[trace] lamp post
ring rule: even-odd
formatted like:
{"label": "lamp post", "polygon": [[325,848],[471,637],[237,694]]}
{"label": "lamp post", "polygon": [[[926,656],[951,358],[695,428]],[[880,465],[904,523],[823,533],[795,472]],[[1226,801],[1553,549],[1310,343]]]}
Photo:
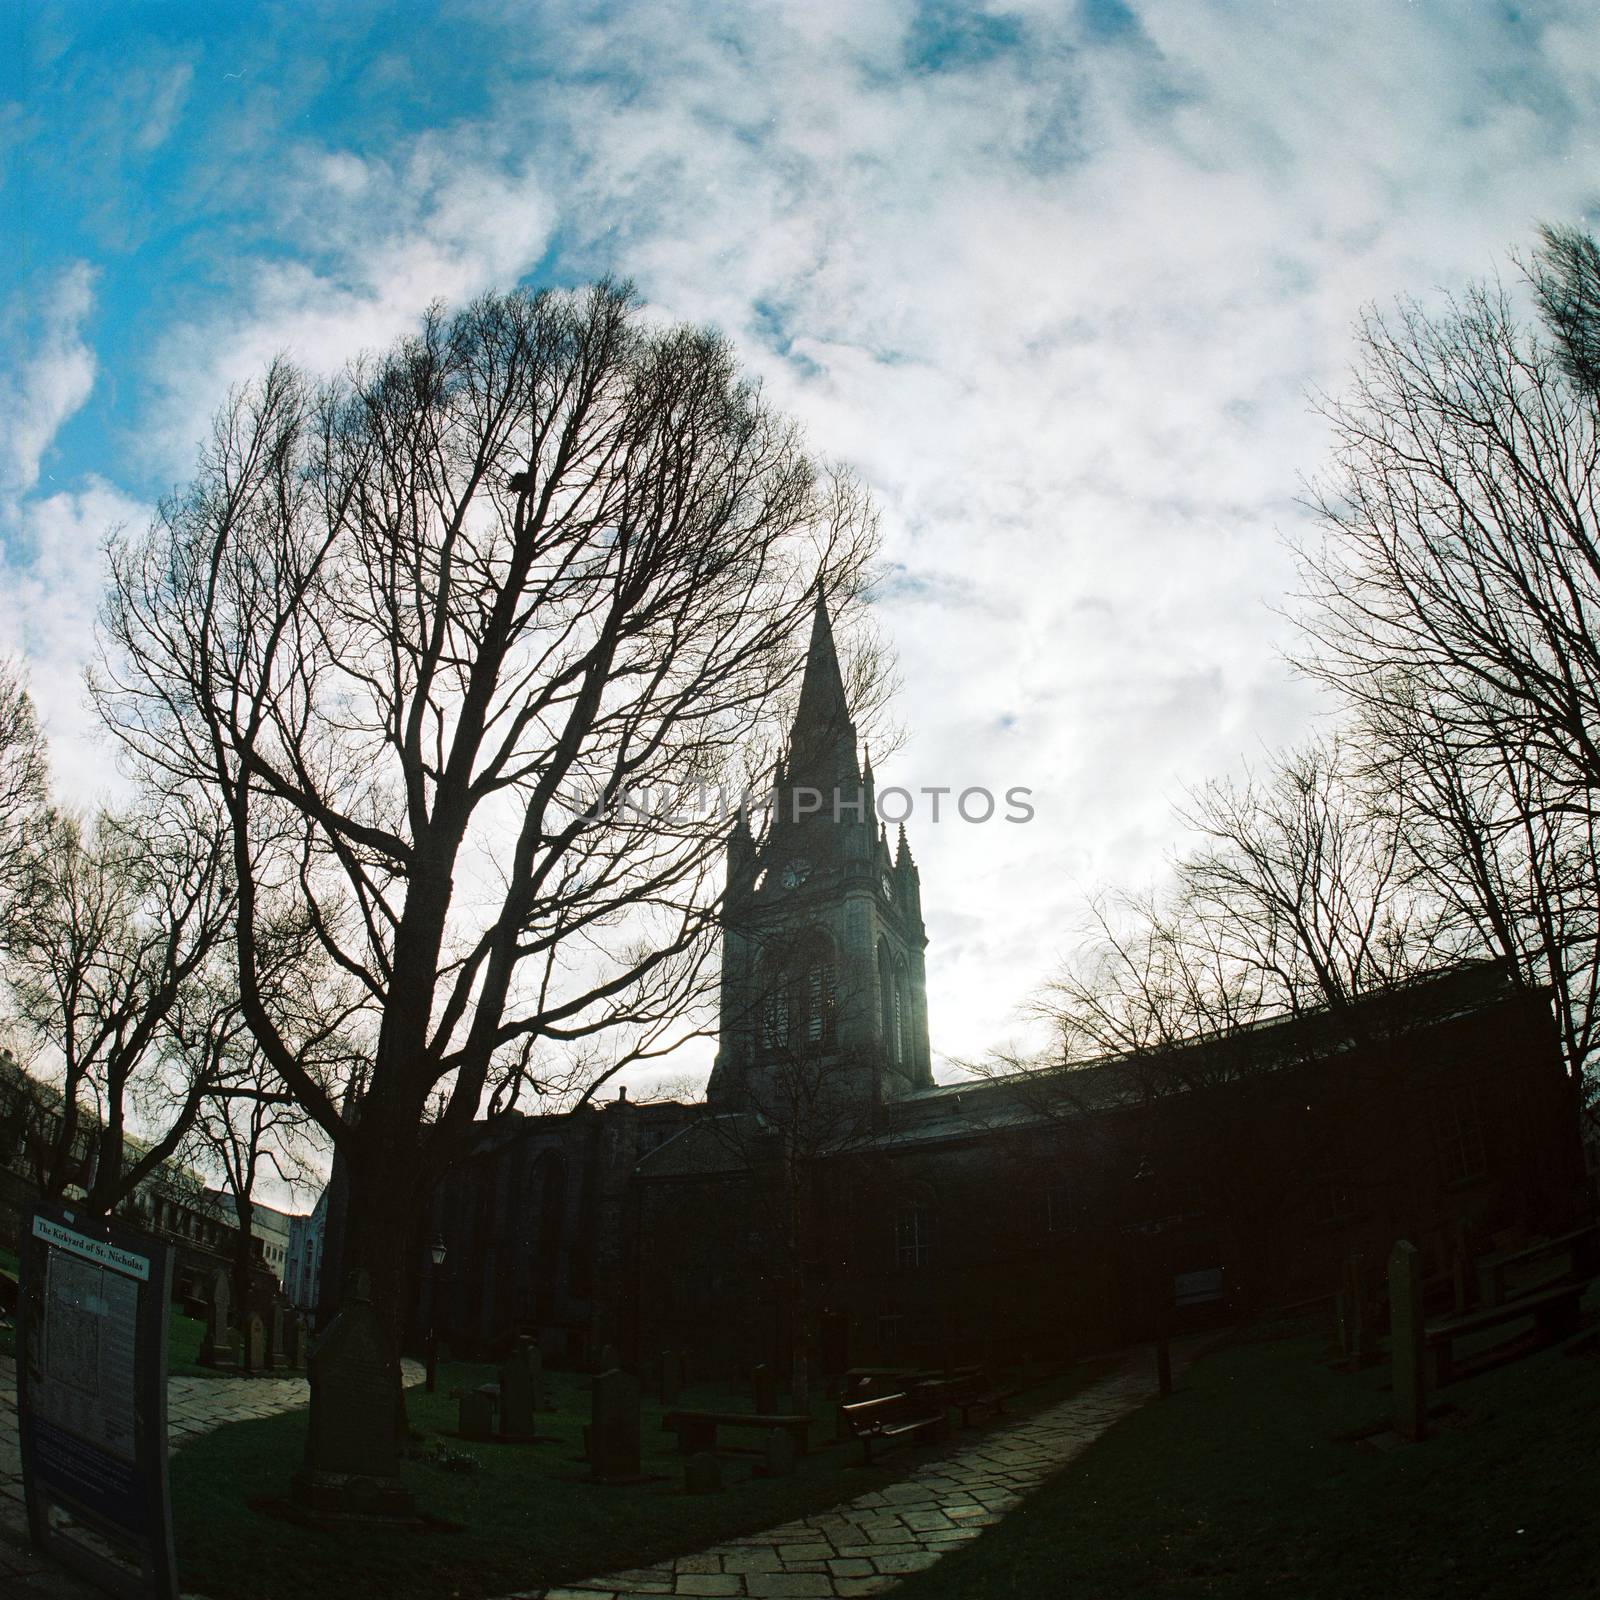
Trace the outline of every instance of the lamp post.
{"label": "lamp post", "polygon": [[1167,1268],[1163,1221],[1157,1214],[1158,1207],[1154,1181],[1155,1173],[1146,1157],[1141,1159],[1133,1178],[1137,1210],[1141,1218],[1138,1227],[1141,1238],[1142,1274],[1145,1281],[1146,1306],[1153,1319],[1158,1386],[1158,1393],[1164,1397],[1172,1392],[1170,1349],[1170,1302],[1172,1287]]}
{"label": "lamp post", "polygon": [[442,1235],[435,1235],[430,1248],[432,1267],[429,1284],[429,1324],[427,1340],[426,1373],[425,1388],[428,1393],[435,1392],[437,1365],[436,1305],[438,1276],[446,1258],[447,1248]]}

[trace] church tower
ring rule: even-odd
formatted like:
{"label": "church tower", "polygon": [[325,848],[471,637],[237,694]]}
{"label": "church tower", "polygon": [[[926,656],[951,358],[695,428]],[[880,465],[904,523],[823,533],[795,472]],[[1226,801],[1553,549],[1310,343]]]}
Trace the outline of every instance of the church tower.
{"label": "church tower", "polygon": [[870,759],[859,760],[828,612],[819,595],[799,702],[788,745],[774,772],[772,807],[759,838],[741,814],[729,835],[723,933],[719,1047],[707,1099],[716,1108],[760,1107],[779,1081],[792,1084],[797,1074],[829,1093],[874,1107],[931,1086],[920,881],[902,825],[894,849],[878,816]]}

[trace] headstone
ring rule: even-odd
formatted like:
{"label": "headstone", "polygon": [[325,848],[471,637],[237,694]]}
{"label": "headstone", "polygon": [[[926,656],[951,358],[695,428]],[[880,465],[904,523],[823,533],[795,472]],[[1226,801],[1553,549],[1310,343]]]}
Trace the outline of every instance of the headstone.
{"label": "headstone", "polygon": [[752,1375],[753,1409],[757,1415],[771,1415],[777,1411],[777,1381],[770,1368],[764,1364],[758,1364],[754,1369]]}
{"label": "headstone", "polygon": [[794,1473],[796,1452],[793,1436],[785,1429],[773,1429],[765,1437],[762,1475],[773,1478],[790,1476]]}
{"label": "headstone", "polygon": [[1353,1255],[1344,1262],[1344,1288],[1346,1307],[1346,1355],[1353,1365],[1362,1365],[1375,1358],[1375,1334],[1367,1286],[1366,1263],[1360,1255]]}
{"label": "headstone", "polygon": [[297,1311],[288,1318],[286,1337],[286,1352],[289,1366],[292,1370],[299,1371],[304,1369],[306,1361],[307,1341],[307,1330],[305,1320]]}
{"label": "headstone", "polygon": [[721,1492],[723,1485],[721,1464],[711,1452],[699,1452],[688,1457],[685,1466],[685,1491],[691,1495]]}
{"label": "headstone", "polygon": [[305,1463],[294,1478],[294,1497],[314,1510],[409,1517],[414,1502],[399,1480],[400,1373],[398,1359],[386,1334],[384,1322],[371,1304],[369,1274],[359,1269],[349,1274],[339,1309],[316,1342],[309,1355],[311,1406]]}
{"label": "headstone", "polygon": [[1391,1318],[1390,1336],[1396,1427],[1402,1437],[1417,1442],[1426,1437],[1426,1400],[1421,1260],[1417,1251],[1408,1241],[1397,1241],[1389,1256],[1388,1271]]}
{"label": "headstone", "polygon": [[265,1328],[261,1317],[253,1313],[247,1318],[244,1330],[245,1344],[245,1368],[251,1372],[260,1372],[266,1368],[266,1341]]}
{"label": "headstone", "polygon": [[620,1368],[620,1357],[615,1345],[610,1342],[602,1346],[599,1360],[598,1371],[605,1372]]}
{"label": "headstone", "polygon": [[282,1370],[289,1366],[288,1353],[286,1347],[286,1320],[284,1308],[281,1303],[275,1303],[272,1308],[269,1325],[269,1341],[268,1352],[269,1362],[272,1368]]}
{"label": "headstone", "polygon": [[225,1356],[222,1364],[242,1369],[245,1359],[245,1338],[243,1333],[238,1327],[228,1329],[225,1342]]}
{"label": "headstone", "polygon": [[531,1341],[523,1340],[519,1345],[528,1373],[532,1396],[532,1405],[535,1412],[547,1409],[546,1403],[542,1354],[540,1347]]}
{"label": "headstone", "polygon": [[664,1408],[676,1405],[683,1386],[684,1376],[684,1363],[682,1351],[666,1350],[661,1355],[660,1399]]}
{"label": "headstone", "polygon": [[494,1414],[494,1404],[491,1396],[470,1390],[459,1397],[458,1432],[463,1439],[486,1440],[490,1437]]}
{"label": "headstone", "polygon": [[231,1353],[228,1346],[228,1323],[231,1300],[231,1285],[228,1273],[219,1268],[210,1275],[206,1330],[202,1340],[199,1358],[201,1364],[211,1366],[229,1363]]}
{"label": "headstone", "polygon": [[635,1377],[618,1368],[600,1373],[594,1380],[592,1388],[592,1418],[588,1433],[587,1451],[593,1477],[602,1482],[627,1481],[639,1477],[641,1452],[639,1383]]}
{"label": "headstone", "polygon": [[519,1350],[514,1350],[499,1367],[500,1401],[499,1431],[503,1439],[531,1439],[535,1433],[534,1395],[531,1377],[525,1355]]}

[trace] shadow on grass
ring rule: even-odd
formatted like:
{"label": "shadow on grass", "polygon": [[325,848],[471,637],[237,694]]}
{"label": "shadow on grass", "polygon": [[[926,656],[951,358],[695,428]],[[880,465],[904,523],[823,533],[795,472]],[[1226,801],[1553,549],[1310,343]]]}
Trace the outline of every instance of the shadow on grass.
{"label": "shadow on grass", "polygon": [[1347,1376],[1321,1364],[1322,1340],[1300,1338],[1223,1347],[1190,1368],[1172,1398],[1131,1414],[1003,1522],[896,1591],[905,1600],[990,1600],[1068,1594],[1112,1600],[1279,1596],[1294,1600],[1390,1600],[1543,1600],[1600,1594],[1600,1524],[1594,1509],[1594,1468],[1600,1453],[1600,1359],[1548,1351],[1443,1391],[1448,1409],[1435,1436],[1419,1446],[1400,1446],[1380,1425],[1393,1415],[1386,1366]]}
{"label": "shadow on grass", "polygon": [[[454,1364],[441,1369],[438,1394],[407,1391],[414,1440],[403,1474],[421,1509],[446,1528],[345,1527],[336,1532],[292,1524],[281,1516],[281,1502],[304,1449],[305,1411],[223,1427],[176,1454],[171,1469],[181,1587],[217,1600],[353,1600],[373,1594],[396,1600],[470,1600],[578,1580],[679,1555],[828,1508],[904,1475],[980,1431],[958,1431],[948,1443],[899,1450],[870,1468],[859,1465],[859,1446],[825,1443],[800,1460],[792,1478],[754,1478],[754,1456],[725,1455],[723,1493],[687,1496],[675,1436],[660,1429],[661,1407],[646,1401],[643,1413],[643,1484],[608,1487],[590,1483],[580,1447],[590,1399],[579,1378],[548,1375],[555,1411],[541,1414],[540,1426],[555,1442],[528,1446],[466,1445],[453,1438],[457,1407],[448,1390],[485,1381],[493,1369]],[[1098,1377],[1105,1367],[1086,1365],[1022,1398],[999,1426]],[[749,1410],[748,1396],[705,1385],[686,1392],[683,1404]],[[819,1406],[815,1439],[832,1438],[832,1408]]]}

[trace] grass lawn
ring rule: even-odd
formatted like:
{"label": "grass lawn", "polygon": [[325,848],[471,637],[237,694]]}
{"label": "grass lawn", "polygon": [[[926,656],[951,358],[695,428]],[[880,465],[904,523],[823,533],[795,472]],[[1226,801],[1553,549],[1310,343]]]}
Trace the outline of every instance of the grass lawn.
{"label": "grass lawn", "polygon": [[1600,1357],[1543,1353],[1444,1390],[1438,1399],[1458,1408],[1423,1445],[1382,1449],[1349,1438],[1364,1425],[1391,1416],[1387,1366],[1346,1377],[1319,1365],[1320,1338],[1225,1347],[1189,1369],[1172,1398],[1131,1415],[1001,1524],[896,1591],[903,1600],[1002,1600],[1063,1594],[1117,1600],[1199,1596],[1283,1596],[1287,1600],[1393,1600],[1396,1596],[1470,1600],[1539,1600],[1600,1595],[1600,1517],[1596,1516],[1594,1468],[1600,1461]]}
{"label": "grass lawn", "polygon": [[[440,1368],[438,1395],[407,1391],[412,1430],[423,1434],[404,1473],[422,1511],[462,1526],[455,1531],[349,1527],[334,1533],[297,1525],[258,1507],[261,1500],[282,1499],[304,1451],[305,1411],[230,1426],[197,1440],[173,1456],[171,1471],[180,1585],[216,1600],[348,1600],[375,1594],[390,1600],[469,1600],[574,1580],[694,1551],[710,1543],[825,1508],[897,1478],[949,1446],[897,1449],[880,1465],[862,1467],[854,1444],[816,1448],[788,1479],[753,1478],[753,1458],[723,1457],[725,1491],[694,1498],[683,1493],[683,1466],[674,1435],[660,1430],[660,1407],[646,1399],[643,1409],[643,1470],[658,1479],[629,1488],[593,1486],[581,1459],[581,1430],[589,1415],[589,1395],[577,1377],[551,1373],[546,1381],[557,1411],[541,1415],[540,1428],[558,1442],[525,1447],[464,1444],[440,1434],[455,1427],[457,1408],[448,1391],[492,1378],[490,1368],[451,1364]],[[1086,1366],[1025,1396],[1023,1405],[1050,1404],[1105,1369]],[[708,1408],[749,1410],[749,1397],[706,1386],[687,1390],[681,1403]],[[476,1460],[476,1471],[451,1471],[440,1458],[446,1450]],[[833,1437],[832,1409],[818,1404],[817,1439]]]}

